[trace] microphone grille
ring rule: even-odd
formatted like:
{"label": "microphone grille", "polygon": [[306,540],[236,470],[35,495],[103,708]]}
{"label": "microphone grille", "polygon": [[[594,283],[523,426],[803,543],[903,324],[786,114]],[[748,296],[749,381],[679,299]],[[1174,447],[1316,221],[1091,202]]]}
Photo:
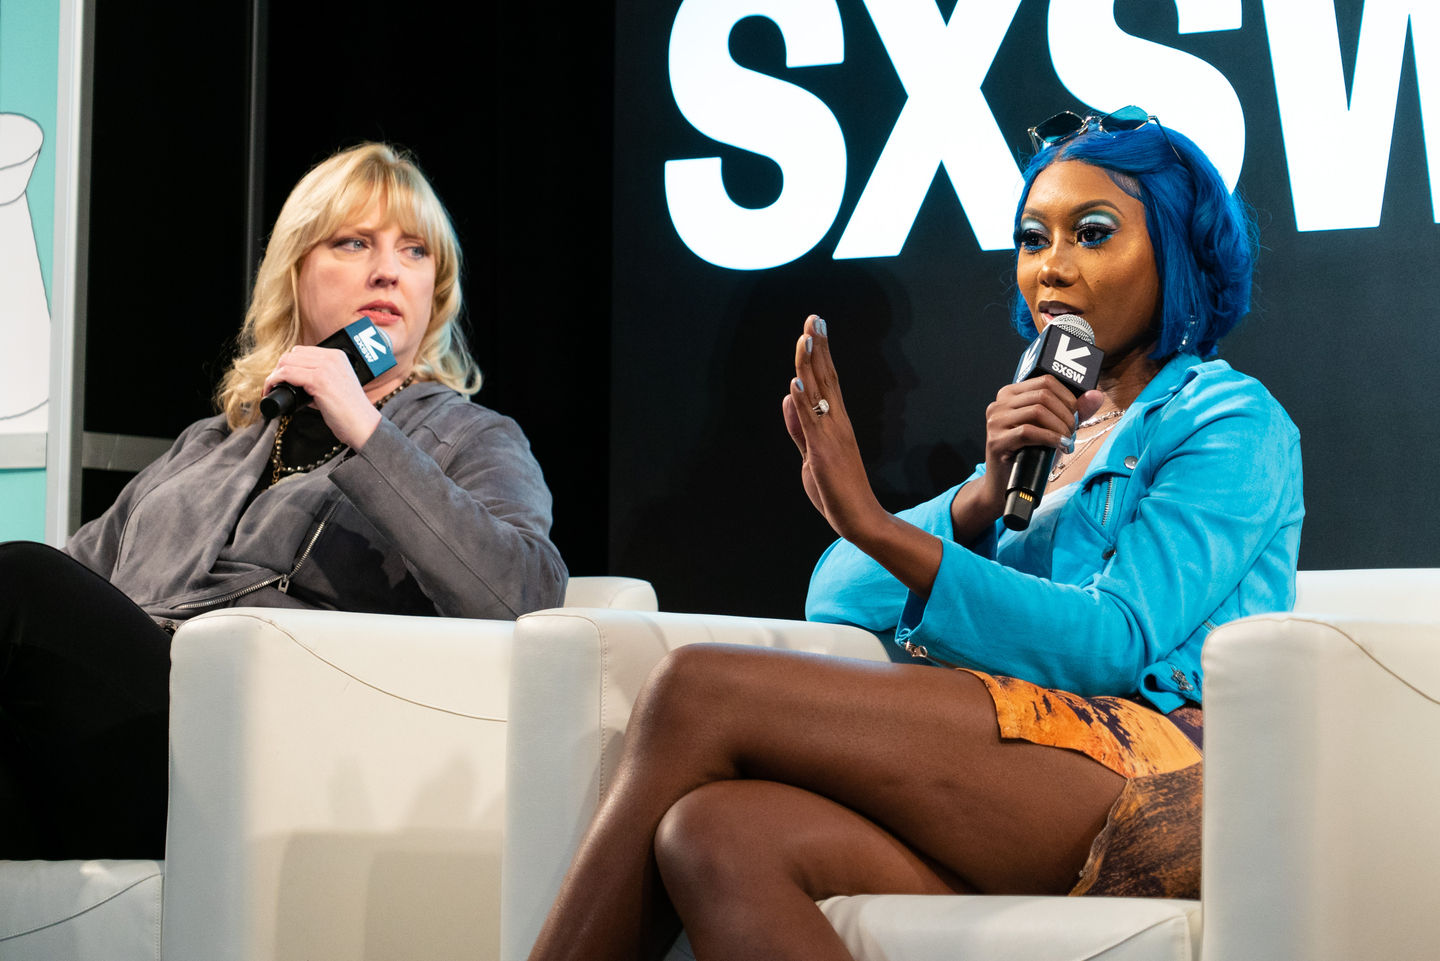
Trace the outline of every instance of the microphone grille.
{"label": "microphone grille", "polygon": [[1080,339],[1093,346],[1095,342],[1094,332],[1088,323],[1078,316],[1073,314],[1065,314],[1054,318],[1051,322],[1052,325],[1069,334]]}

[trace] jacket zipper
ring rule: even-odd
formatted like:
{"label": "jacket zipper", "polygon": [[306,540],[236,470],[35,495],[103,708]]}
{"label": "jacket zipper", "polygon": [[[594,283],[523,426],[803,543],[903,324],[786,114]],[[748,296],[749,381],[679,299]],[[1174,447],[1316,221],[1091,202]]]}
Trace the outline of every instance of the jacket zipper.
{"label": "jacket zipper", "polygon": [[254,592],[275,583],[279,591],[288,594],[289,583],[306,561],[332,515],[338,507],[340,502],[336,501],[325,514],[290,572],[273,576],[246,588],[219,597],[177,606],[174,610],[182,610],[200,607],[207,607],[227,602]]}
{"label": "jacket zipper", "polygon": [[340,504],[338,499],[330,508],[320,522],[291,571],[279,578],[278,589],[283,593],[288,593],[288,589],[291,578],[297,573],[307,560],[315,544],[321,535],[328,521]]}
{"label": "jacket zipper", "polygon": [[176,606],[174,610],[185,610],[218,605],[256,591],[281,579],[282,575],[275,575],[247,588],[214,598],[209,598],[204,600]]}
{"label": "jacket zipper", "polygon": [[1102,515],[1101,527],[1105,527],[1108,522],[1108,517],[1111,511],[1113,499],[1113,489],[1116,478],[1112,475],[1107,484],[1107,492]]}
{"label": "jacket zipper", "polygon": [[958,665],[950,663],[931,654],[925,646],[914,644],[908,639],[900,643],[902,647],[914,658],[927,660],[938,666],[949,669],[958,669]]}

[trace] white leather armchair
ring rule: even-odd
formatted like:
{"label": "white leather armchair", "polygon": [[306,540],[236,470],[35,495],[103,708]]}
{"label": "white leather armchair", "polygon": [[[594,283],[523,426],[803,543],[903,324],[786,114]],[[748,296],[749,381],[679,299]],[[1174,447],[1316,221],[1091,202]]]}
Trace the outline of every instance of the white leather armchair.
{"label": "white leather armchair", "polygon": [[[92,961],[233,961],[270,959],[495,958],[499,939],[499,873],[504,822],[506,727],[513,622],[240,608],[202,615],[180,628],[172,646],[170,804],[166,861],[0,862],[0,958]],[[656,597],[649,583],[627,578],[571,578],[565,604],[655,611]]]}
{"label": "white leather armchair", "polygon": [[[1440,817],[1440,570],[1302,572],[1296,613],[1259,616],[1224,625],[1206,646],[1206,760],[1202,902],[1092,898],[859,896],[828,899],[820,905],[858,961],[1023,960],[1030,961],[1335,961],[1434,958],[1440,936]],[[879,641],[865,631],[831,625],[714,616],[606,611],[546,611],[518,620],[511,680],[505,857],[502,873],[502,960],[525,959],[583,833],[614,775],[631,706],[648,673],[667,651],[687,643],[718,641],[806,650],[872,660],[887,658]],[[683,936],[670,958],[691,958]]]}

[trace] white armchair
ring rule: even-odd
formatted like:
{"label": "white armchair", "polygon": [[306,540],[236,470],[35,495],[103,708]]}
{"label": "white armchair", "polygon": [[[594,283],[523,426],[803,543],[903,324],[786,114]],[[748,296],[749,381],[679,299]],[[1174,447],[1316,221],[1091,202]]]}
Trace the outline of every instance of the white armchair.
{"label": "white armchair", "polygon": [[[859,896],[828,899],[821,907],[858,961],[986,961],[990,959],[1144,961],[1346,961],[1363,958],[1434,958],[1440,935],[1440,820],[1434,815],[1440,777],[1440,570],[1302,572],[1296,613],[1252,617],[1219,628],[1206,646],[1206,760],[1202,902],[1091,898]],[[615,771],[631,706],[648,673],[667,651],[687,643],[717,641],[798,649],[875,660],[887,658],[878,640],[865,631],[831,625],[714,616],[606,611],[548,611],[518,620],[511,677],[507,822],[502,887],[502,960],[525,959],[577,845]],[[670,957],[690,958],[683,936]]]}
{"label": "white armchair", "polygon": [[[513,622],[239,608],[199,616],[177,632],[172,649],[170,803],[166,861],[0,862],[0,958],[109,960],[238,961],[269,959],[495,958],[499,939],[499,876],[505,801],[505,732]],[[571,578],[566,604],[654,611],[657,599],[649,583],[627,578]]]}

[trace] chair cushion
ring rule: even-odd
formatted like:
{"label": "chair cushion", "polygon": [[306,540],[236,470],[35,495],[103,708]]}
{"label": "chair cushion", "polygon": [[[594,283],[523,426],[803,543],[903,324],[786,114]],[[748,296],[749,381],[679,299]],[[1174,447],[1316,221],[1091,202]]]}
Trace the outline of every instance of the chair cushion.
{"label": "chair cushion", "polygon": [[[1041,897],[868,895],[831,898],[818,903],[856,961],[1139,961],[1198,961],[1200,954],[1201,902],[1184,900]],[[665,961],[696,961],[687,937],[683,932]]]}
{"label": "chair cushion", "polygon": [[0,861],[0,957],[12,961],[65,958],[84,961],[159,961],[161,938],[161,904],[163,861]]}
{"label": "chair cushion", "polygon": [[991,896],[864,896],[830,898],[819,905],[857,961],[946,961],[962,956],[967,961],[1091,961],[1197,961],[1200,943],[1200,902],[1151,899]]}

